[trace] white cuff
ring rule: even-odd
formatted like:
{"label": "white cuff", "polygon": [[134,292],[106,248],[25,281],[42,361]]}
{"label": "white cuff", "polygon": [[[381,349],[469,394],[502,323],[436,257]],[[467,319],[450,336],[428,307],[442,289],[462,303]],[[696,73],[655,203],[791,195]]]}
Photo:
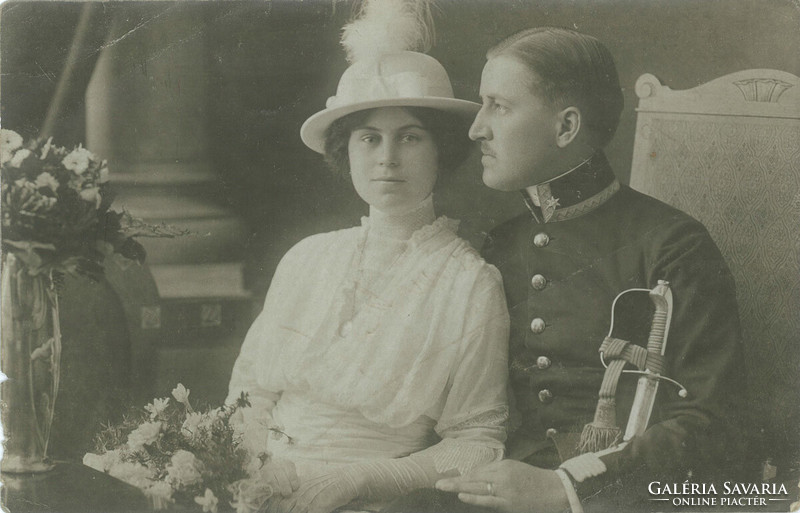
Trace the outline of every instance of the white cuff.
{"label": "white cuff", "polygon": [[570,478],[565,470],[559,468],[555,470],[555,472],[561,480],[565,490],[572,513],[584,513],[578,496]]}

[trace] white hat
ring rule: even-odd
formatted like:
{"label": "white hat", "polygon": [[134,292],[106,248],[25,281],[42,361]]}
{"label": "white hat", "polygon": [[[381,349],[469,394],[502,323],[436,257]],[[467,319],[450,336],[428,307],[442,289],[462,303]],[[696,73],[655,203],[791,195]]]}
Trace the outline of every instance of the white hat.
{"label": "white hat", "polygon": [[480,104],[454,98],[451,84],[445,69],[436,59],[420,52],[402,51],[383,54],[373,59],[357,61],[344,72],[339,82],[336,94],[327,100],[325,109],[309,117],[302,126],[300,133],[302,141],[310,148],[319,153],[324,153],[326,131],[334,121],[354,112],[379,107],[427,107],[469,117],[474,116],[480,108]]}

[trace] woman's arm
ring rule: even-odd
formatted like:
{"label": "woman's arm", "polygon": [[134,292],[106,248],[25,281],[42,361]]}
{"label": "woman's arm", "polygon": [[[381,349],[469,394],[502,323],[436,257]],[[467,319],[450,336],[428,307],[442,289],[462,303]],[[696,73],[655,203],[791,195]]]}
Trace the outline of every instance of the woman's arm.
{"label": "woman's arm", "polygon": [[302,242],[290,250],[281,260],[275,272],[264,302],[262,310],[247,332],[232,371],[226,403],[233,404],[245,393],[251,407],[244,408],[234,421],[238,421],[244,429],[245,441],[249,449],[256,454],[260,452],[259,447],[266,447],[266,440],[269,433],[268,429],[272,424],[272,411],[280,397],[280,390],[268,390],[259,381],[259,376],[268,368],[266,359],[275,357],[266,348],[275,343],[275,317],[281,315],[281,298],[294,281],[297,272],[295,264],[300,254]]}
{"label": "woman's arm", "polygon": [[353,501],[368,502],[387,501],[421,488],[432,488],[439,479],[456,476],[480,465],[501,459],[503,454],[502,439],[505,435],[506,408],[502,407],[477,418],[477,423],[449,430],[444,439],[436,445],[402,458],[392,459],[377,459],[335,467],[329,472],[304,481],[291,496],[269,500],[266,511],[270,513],[328,513]]}

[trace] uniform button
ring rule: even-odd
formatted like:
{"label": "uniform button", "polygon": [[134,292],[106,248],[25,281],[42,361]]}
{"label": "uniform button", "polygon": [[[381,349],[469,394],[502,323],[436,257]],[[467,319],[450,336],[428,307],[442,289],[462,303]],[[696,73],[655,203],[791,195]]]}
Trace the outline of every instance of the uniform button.
{"label": "uniform button", "polygon": [[535,334],[540,334],[544,331],[546,326],[544,320],[540,318],[534,318],[530,325],[531,331]]}
{"label": "uniform button", "polygon": [[339,335],[346,338],[351,333],[352,327],[352,321],[348,321],[344,323],[340,327],[339,331]]}
{"label": "uniform button", "polygon": [[548,428],[546,431],[546,436],[548,437],[552,437],[558,434],[558,431],[554,428]]}
{"label": "uniform button", "polygon": [[547,280],[543,275],[539,274],[534,274],[531,279],[531,284],[534,289],[540,291],[547,287]]}
{"label": "uniform button", "polygon": [[534,245],[540,248],[547,246],[550,240],[548,235],[544,232],[540,232],[534,236]]}
{"label": "uniform button", "polygon": [[553,400],[553,395],[551,391],[547,389],[543,389],[538,392],[538,397],[541,403],[548,403]]}
{"label": "uniform button", "polygon": [[543,370],[549,368],[551,365],[551,361],[548,357],[544,356],[539,356],[537,359],[536,364],[538,368]]}

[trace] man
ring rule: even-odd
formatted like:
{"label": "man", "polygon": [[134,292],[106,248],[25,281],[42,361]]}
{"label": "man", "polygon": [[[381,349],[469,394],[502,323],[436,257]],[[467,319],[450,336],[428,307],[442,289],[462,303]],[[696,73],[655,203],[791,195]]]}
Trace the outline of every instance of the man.
{"label": "man", "polygon": [[[502,191],[521,191],[529,211],[495,228],[489,235],[482,254],[502,272],[511,317],[510,378],[516,400],[506,460],[483,467],[461,477],[439,481],[437,489],[456,493],[464,503],[510,512],[595,509],[639,511],[645,503],[663,509],[666,503],[649,501],[646,483],[710,480],[715,474],[732,478],[733,469],[726,463],[739,453],[738,439],[725,431],[742,398],[742,358],[734,283],[726,265],[703,226],[689,216],[618,183],[602,151],[617,128],[623,101],[618,76],[610,53],[597,39],[569,30],[539,27],[513,35],[488,52],[479,90],[484,103],[470,130],[470,137],[481,144],[484,183]],[[669,283],[673,300],[663,374],[679,383],[679,387],[662,380],[648,429],[618,450],[618,425],[624,431],[639,376],[631,374],[604,382],[605,371],[598,350],[610,328],[612,303],[619,293],[631,288],[654,289],[662,279]],[[638,345],[646,345],[651,315],[618,313],[613,329]],[[597,402],[601,384],[616,387],[616,393]]]}

